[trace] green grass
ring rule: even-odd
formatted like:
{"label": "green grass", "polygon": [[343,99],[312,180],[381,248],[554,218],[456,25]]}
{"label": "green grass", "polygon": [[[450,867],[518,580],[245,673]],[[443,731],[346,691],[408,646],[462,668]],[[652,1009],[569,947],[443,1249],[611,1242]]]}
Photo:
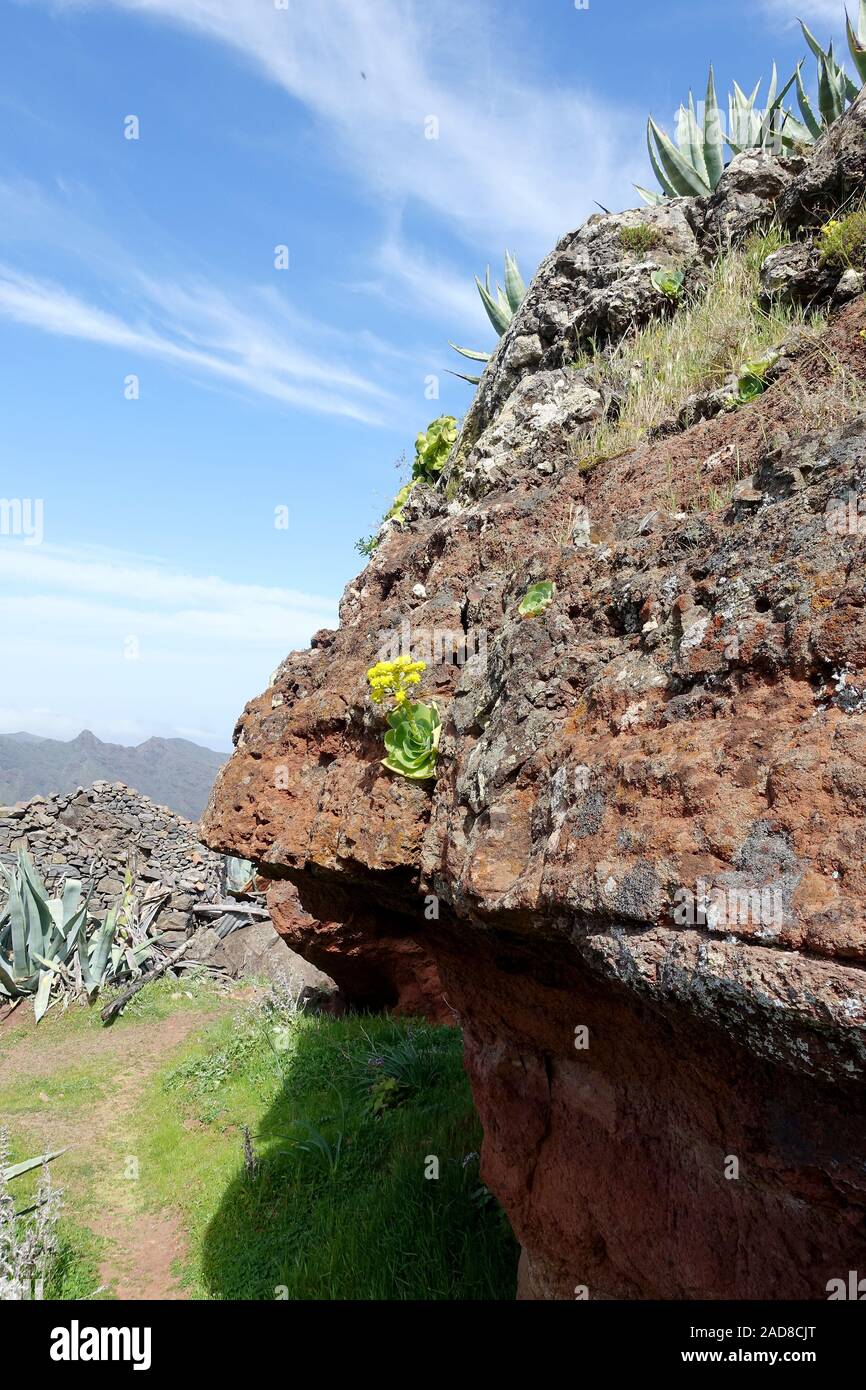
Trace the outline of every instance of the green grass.
{"label": "green grass", "polygon": [[[120,990],[110,989],[102,992],[92,1006],[78,1001],[65,1009],[54,1005],[37,1025],[34,1021],[29,1004],[25,1003],[19,1007],[27,1011],[26,1020],[5,1028],[0,1034],[0,1057],[11,1055],[16,1048],[36,1041],[41,1049],[66,1044],[72,1035],[103,1032],[105,1026],[100,1018],[101,1011]],[[206,974],[192,970],[180,978],[163,978],[146,985],[130,1002],[111,1026],[112,1031],[121,1031],[137,1023],[160,1021],[175,1013],[199,1011],[208,1000],[220,997]]]}
{"label": "green grass", "polygon": [[609,354],[588,351],[575,360],[576,368],[594,364],[601,373],[615,382],[629,382],[617,420],[605,420],[592,431],[572,441],[572,455],[583,472],[638,445],[650,430],[677,412],[691,393],[717,388],[747,361],[761,358],[795,328],[811,328],[816,342],[824,322],[817,318],[809,320],[804,311],[779,305],[766,311],[759,305],[760,268],[765,258],[784,243],[781,234],[772,229],[767,235],[752,238],[745,247],[720,258],[710,272],[705,291],[683,302],[672,319],[655,320],[625,339]]}
{"label": "green grass", "polygon": [[103,1065],[96,1063],[89,1066],[68,1068],[61,1072],[40,1072],[38,1066],[31,1063],[26,1073],[17,1081],[2,1087],[2,1113],[7,1118],[49,1109],[69,1115],[92,1104],[106,1094],[110,1082]]}
{"label": "green grass", "polygon": [[621,227],[619,233],[619,240],[622,247],[627,250],[640,254],[650,250],[659,244],[661,237],[659,231],[649,223],[642,222],[634,225]]}
{"label": "green grass", "polygon": [[[6,1037],[9,1079],[0,1090],[0,1113],[10,1121],[14,1161],[65,1143],[72,1146],[51,1165],[52,1182],[61,1189],[60,1255],[47,1291],[51,1298],[88,1298],[98,1289],[100,1263],[111,1286],[135,1267],[135,1235],[150,1214],[172,1210],[183,1233],[180,1276],[191,1297],[203,1299],[513,1299],[517,1250],[505,1217],[478,1178],[481,1133],[462,1063],[462,1043],[458,1031],[376,1017],[287,1016],[272,1006],[244,1007],[200,981],[148,985],[131,1011],[106,1033],[94,1012],[73,1009],[38,1026],[23,1018]],[[171,1013],[197,1010],[193,1031],[180,1047],[170,1026]],[[137,1056],[142,1068],[134,1103],[123,1105],[121,1080]],[[40,1175],[34,1171],[14,1183],[19,1207],[31,1199]],[[120,1181],[130,1154],[139,1160],[138,1182]],[[255,1172],[244,1167],[244,1127],[255,1152]],[[98,1057],[90,1054],[90,1029],[101,1031]],[[439,1162],[439,1179],[424,1177],[433,1157]],[[109,1103],[117,1086],[118,1107]]]}
{"label": "green grass", "polygon": [[[185,1274],[192,1296],[221,1299],[511,1299],[514,1295],[517,1251],[506,1220],[477,1177],[481,1134],[462,1064],[460,1035],[452,1030],[373,1017],[334,1018],[302,1016],[286,1021],[260,1014],[221,1024],[157,1081],[141,1113],[141,1172],[147,1200],[155,1209],[171,1203],[180,1206],[190,1239],[191,1257]],[[243,1125],[249,1126],[256,1155],[256,1172],[249,1174],[243,1164]],[[439,1159],[439,1180],[424,1179],[431,1155]]]}
{"label": "green grass", "polygon": [[58,1251],[46,1283],[45,1300],[67,1301],[92,1299],[100,1288],[99,1275],[99,1259],[105,1243],[84,1226],[71,1219],[61,1218],[58,1227]]}

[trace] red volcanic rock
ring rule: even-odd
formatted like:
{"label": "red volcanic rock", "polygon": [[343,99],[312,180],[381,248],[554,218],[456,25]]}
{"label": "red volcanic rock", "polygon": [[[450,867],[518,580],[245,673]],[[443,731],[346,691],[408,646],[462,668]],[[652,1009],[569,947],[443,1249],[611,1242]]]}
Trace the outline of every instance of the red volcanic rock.
{"label": "red volcanic rock", "polygon": [[[203,824],[208,844],[253,858],[271,879],[270,910],[291,946],[335,978],[350,1001],[458,1017],[484,1136],[482,1176],[504,1204],[523,1247],[520,1295],[538,1298],[726,1298],[825,1299],[827,1281],[866,1268],[866,534],[848,500],[866,495],[866,359],[862,295],[833,317],[817,352],[806,338],[792,340],[766,393],[733,412],[712,392],[643,444],[581,471],[570,443],[619,404],[592,368],[570,371],[585,330],[614,342],[630,317],[673,312],[650,292],[652,268],[622,249],[622,217],[594,217],[549,256],[492,360],[439,489],[418,489],[342,602],[340,627],[284,661],[266,692],[247,706]],[[697,293],[717,227],[754,226],[782,188],[791,209],[812,204],[811,181],[831,186],[835,141],[844,156],[863,101],[820,142],[817,166],[790,164],[743,193],[744,166],[729,182],[742,201],[727,218],[723,200],[644,214],[663,242],[657,258],[681,265]],[[414,650],[434,653],[421,692],[439,703],[444,726],[436,784],[411,784],[381,767],[383,716],[368,701],[364,676],[390,635],[408,631]],[[539,617],[522,619],[517,608],[530,583],[553,581],[555,599]]]}
{"label": "red volcanic rock", "polygon": [[336,981],[345,997],[357,1008],[386,1008],[398,1015],[425,1016],[436,1022],[454,1023],[454,1013],[445,999],[439,971],[422,932],[413,931],[405,922],[390,920],[386,914],[369,908],[358,894],[353,908],[351,895],[330,887],[312,898],[322,914],[338,914],[337,920],[322,920],[311,915],[302,905],[296,887],[288,881],[273,884],[268,891],[268,906],[274,925],[289,947]]}

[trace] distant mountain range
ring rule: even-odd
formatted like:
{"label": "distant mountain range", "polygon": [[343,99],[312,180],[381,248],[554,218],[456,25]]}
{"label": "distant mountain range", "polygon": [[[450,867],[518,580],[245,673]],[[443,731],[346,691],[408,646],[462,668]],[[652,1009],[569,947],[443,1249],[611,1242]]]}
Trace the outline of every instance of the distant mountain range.
{"label": "distant mountain range", "polygon": [[44,738],[25,733],[0,735],[0,805],[11,805],[39,794],[74,791],[79,786],[87,787],[96,780],[120,781],[191,820],[197,820],[204,809],[216,774],[228,756],[182,739],[151,738],[135,747],[104,743],[87,730],[68,742]]}

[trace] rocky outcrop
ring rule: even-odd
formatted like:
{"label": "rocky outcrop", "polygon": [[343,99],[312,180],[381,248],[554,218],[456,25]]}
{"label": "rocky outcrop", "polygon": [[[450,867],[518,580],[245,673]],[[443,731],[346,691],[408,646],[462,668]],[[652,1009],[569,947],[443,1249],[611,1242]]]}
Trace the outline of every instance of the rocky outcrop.
{"label": "rocky outcrop", "polygon": [[[441,488],[422,491],[342,600],[340,628],[283,662],[267,692],[247,705],[203,823],[208,844],[253,858],[273,881],[268,902],[293,945],[340,980],[351,999],[452,1013],[464,1029],[466,1061],[484,1128],[483,1177],[505,1205],[523,1247],[521,1295],[531,1298],[691,1298],[825,1298],[827,1281],[866,1265],[866,599],[861,511],[866,513],[866,310],[860,296],[835,314],[816,351],[810,338],[790,343],[770,388],[748,407],[688,413],[660,436],[589,468],[577,467],[567,442],[617,411],[615,377],[568,363],[588,334],[614,343],[631,324],[675,310],[653,286],[652,267],[679,266],[697,294],[713,237],[733,240],[811,185],[811,163],[756,169],[735,160],[728,196],[590,221],[547,258],[484,376]],[[436,785],[412,784],[381,768],[382,718],[366,699],[365,670],[403,633],[415,654],[432,655],[423,690],[440,705],[444,726]],[[818,147],[821,169],[844,157],[860,105]],[[555,583],[555,600],[539,617],[521,618],[518,601],[537,580]],[[659,234],[646,255],[621,229],[641,223]]]}

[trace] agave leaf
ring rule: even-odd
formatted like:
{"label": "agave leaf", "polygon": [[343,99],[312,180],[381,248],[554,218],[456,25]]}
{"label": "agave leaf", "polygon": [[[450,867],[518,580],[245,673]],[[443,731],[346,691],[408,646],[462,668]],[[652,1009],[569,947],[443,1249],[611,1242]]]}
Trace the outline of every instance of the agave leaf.
{"label": "agave leaf", "polygon": [[54,979],[54,970],[46,969],[40,972],[38,984],[34,1000],[34,1021],[38,1024],[49,1006],[51,990]]}
{"label": "agave leaf", "polygon": [[44,953],[47,948],[47,941],[53,930],[53,920],[48,905],[47,894],[41,879],[26,854],[22,852],[19,859],[20,871],[20,899],[23,911],[28,951],[32,959],[34,952]]}
{"label": "agave leaf", "polygon": [[29,965],[27,929],[24,906],[21,894],[21,876],[15,876],[9,888],[9,900],[13,971],[15,976],[23,978],[30,974]]}
{"label": "agave leaf", "polygon": [[704,161],[709,184],[714,188],[718,183],[724,171],[724,142],[722,130],[721,114],[718,104],[715,87],[713,66],[710,65],[705,101],[703,143]]}
{"label": "agave leaf", "polygon": [[0,1181],[7,1182],[32,1170],[40,1167],[66,1152],[68,1148],[64,1148],[47,1152],[14,1165],[7,1166],[0,1171]]}
{"label": "agave leaf", "polygon": [[665,202],[665,194],[654,191],[647,190],[640,186],[634,184],[634,187],[644,202],[651,206],[658,206]]}
{"label": "agave leaf", "polygon": [[817,40],[802,20],[799,21],[802,31],[807,42],[814,55],[820,62],[825,59],[826,55]]}
{"label": "agave leaf", "polygon": [[656,153],[652,138],[652,123],[650,119],[647,128],[647,142],[650,161],[663,190],[663,196],[675,197],[679,196],[678,192],[664,170]]}
{"label": "agave leaf", "polygon": [[[779,93],[775,95],[777,83],[776,68],[774,63],[771,88],[773,92],[773,100],[768,102],[766,113],[759,132],[759,144],[761,148],[765,148],[770,134],[776,127],[776,120],[782,109],[782,104],[797,76],[796,70],[792,75]],[[783,122],[777,127],[780,135],[788,113],[783,113]]]}
{"label": "agave leaf", "polygon": [[826,126],[832,125],[842,114],[845,108],[845,93],[839,81],[838,72],[830,54],[819,61],[819,82],[818,86],[819,106],[823,120]]}
{"label": "agave leaf", "polygon": [[13,998],[18,997],[20,992],[15,980],[6,968],[2,958],[0,958],[0,993],[7,997]]}
{"label": "agave leaf", "polygon": [[778,76],[776,63],[774,62],[772,68],[771,79],[767,97],[767,108],[770,109],[775,105],[778,83]]}
{"label": "agave leaf", "polygon": [[488,272],[488,285],[483,285],[476,275],[475,279],[479,293],[492,325],[500,336],[506,332],[511,320],[510,313],[506,316],[497,301],[493,299],[489,286],[489,270]]}
{"label": "agave leaf", "polygon": [[460,347],[449,339],[449,346],[461,355],[471,360],[482,361],[486,362],[490,360],[490,354],[486,352],[467,349]]}
{"label": "agave leaf", "polygon": [[65,936],[68,930],[67,926],[72,920],[78,911],[81,900],[82,884],[80,880],[67,878],[64,882],[62,896],[62,908]]}
{"label": "agave leaf", "polygon": [[798,65],[796,73],[797,93],[798,104],[806,126],[813,139],[818,139],[822,132],[821,122],[815,113],[805,89],[802,79],[801,70],[801,65]]}
{"label": "agave leaf", "polygon": [[684,196],[705,196],[712,191],[698,172],[689,165],[663,130],[662,131],[650,117],[649,126],[657,144],[659,157],[671,183],[678,193]]}
{"label": "agave leaf", "polygon": [[516,259],[506,248],[505,257],[505,270],[506,292],[508,300],[512,313],[516,313],[526,293],[526,286],[520,273]]}
{"label": "agave leaf", "polygon": [[458,372],[451,369],[446,369],[447,374],[453,375],[457,378],[475,386],[479,385],[481,381],[481,376],[474,376]]}
{"label": "agave leaf", "polygon": [[846,26],[848,43],[851,56],[861,80],[866,83],[866,0],[860,0],[858,29],[855,33],[846,9]]}
{"label": "agave leaf", "polygon": [[686,160],[695,170],[700,178],[709,186],[709,178],[704,157],[702,136],[695,117],[693,95],[689,92],[689,109],[681,105],[677,114],[676,143]]}
{"label": "agave leaf", "polygon": [[814,142],[814,137],[810,129],[799,121],[791,113],[787,113],[783,130],[783,142],[786,148],[796,145],[809,145]]}
{"label": "agave leaf", "polygon": [[118,907],[116,904],[108,913],[102,925],[94,935],[89,944],[89,950],[85,947],[79,953],[83,983],[88,995],[98,990],[103,982],[111,946],[117,927]]}

